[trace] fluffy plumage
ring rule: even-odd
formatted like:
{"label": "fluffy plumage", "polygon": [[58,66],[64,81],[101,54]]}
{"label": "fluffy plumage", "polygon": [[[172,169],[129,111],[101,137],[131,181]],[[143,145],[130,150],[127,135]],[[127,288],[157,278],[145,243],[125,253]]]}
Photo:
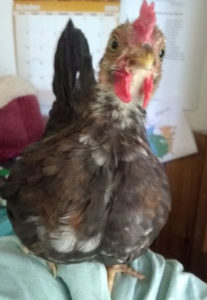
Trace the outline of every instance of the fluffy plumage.
{"label": "fluffy plumage", "polygon": [[[158,54],[164,46],[163,34],[155,26],[153,33],[154,45],[132,44],[130,38],[134,29],[132,24],[127,23],[120,26],[112,32],[105,54],[100,64],[100,83],[95,84],[87,42],[82,33],[74,28],[70,22],[60,39],[55,59],[55,73],[53,85],[57,99],[51,113],[46,135],[42,140],[28,148],[12,170],[11,175],[3,191],[4,196],[8,201],[8,213],[15,231],[25,245],[34,253],[50,261],[64,263],[77,262],[94,259],[108,265],[128,262],[139,256],[152,242],[166,222],[170,207],[169,187],[165,173],[160,163],[152,153],[147,141],[144,123],[144,112],[141,108],[144,96],[143,91],[143,84],[146,78],[152,75],[155,88],[160,78],[162,62]],[[132,79],[129,86],[130,101],[124,103],[115,92],[115,75],[117,71],[129,73]],[[112,44],[114,40],[118,45],[114,51]]]}

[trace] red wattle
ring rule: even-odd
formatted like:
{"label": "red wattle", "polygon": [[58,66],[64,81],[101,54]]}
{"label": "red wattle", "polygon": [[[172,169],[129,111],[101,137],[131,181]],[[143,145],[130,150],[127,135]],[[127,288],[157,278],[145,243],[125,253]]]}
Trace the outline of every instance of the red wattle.
{"label": "red wattle", "polygon": [[118,71],[117,70],[114,74],[114,91],[117,97],[122,101],[125,103],[127,103],[131,101],[130,88],[131,81],[132,77],[131,73],[128,72],[123,69],[124,70]]}
{"label": "red wattle", "polygon": [[153,77],[152,75],[148,77],[144,80],[143,92],[144,94],[143,108],[145,108],[148,104],[151,97],[151,94],[153,90]]}

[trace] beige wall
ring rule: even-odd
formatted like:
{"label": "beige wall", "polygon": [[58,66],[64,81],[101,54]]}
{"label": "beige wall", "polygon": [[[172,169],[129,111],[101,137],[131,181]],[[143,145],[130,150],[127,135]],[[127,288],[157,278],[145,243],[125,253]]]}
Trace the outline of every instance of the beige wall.
{"label": "beige wall", "polygon": [[198,108],[194,111],[190,112],[186,112],[186,114],[191,124],[193,129],[199,131],[203,131],[207,133],[207,52],[206,54],[206,58],[204,62],[203,75],[201,83],[201,91],[199,97],[199,101]]}

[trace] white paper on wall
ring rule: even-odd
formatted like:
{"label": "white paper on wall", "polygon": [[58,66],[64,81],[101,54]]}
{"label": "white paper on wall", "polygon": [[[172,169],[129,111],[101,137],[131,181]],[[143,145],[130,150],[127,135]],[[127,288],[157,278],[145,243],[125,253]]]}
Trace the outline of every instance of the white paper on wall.
{"label": "white paper on wall", "polygon": [[12,7],[13,1],[11,0],[0,0],[0,53],[0,76],[11,74],[15,74],[16,72],[16,67],[15,58],[13,29],[12,14]]}
{"label": "white paper on wall", "polygon": [[154,154],[158,157],[161,162],[165,162],[181,157],[196,153],[197,152],[197,148],[194,137],[192,131],[182,110],[180,106],[172,97],[168,103],[166,103],[163,101],[159,102],[155,100],[151,101],[147,110],[147,117],[146,126],[148,138],[151,148]]}

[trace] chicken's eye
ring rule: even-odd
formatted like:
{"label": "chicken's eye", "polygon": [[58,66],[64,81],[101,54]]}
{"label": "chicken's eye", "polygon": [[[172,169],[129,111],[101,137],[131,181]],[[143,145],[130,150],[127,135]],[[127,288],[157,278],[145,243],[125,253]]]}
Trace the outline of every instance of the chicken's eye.
{"label": "chicken's eye", "polygon": [[118,47],[118,42],[114,37],[111,41],[109,46],[112,51],[115,51]]}
{"label": "chicken's eye", "polygon": [[159,57],[162,62],[163,59],[165,54],[165,50],[163,49],[162,49],[159,54]]}

